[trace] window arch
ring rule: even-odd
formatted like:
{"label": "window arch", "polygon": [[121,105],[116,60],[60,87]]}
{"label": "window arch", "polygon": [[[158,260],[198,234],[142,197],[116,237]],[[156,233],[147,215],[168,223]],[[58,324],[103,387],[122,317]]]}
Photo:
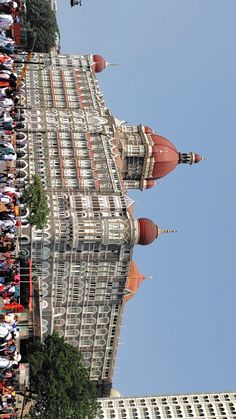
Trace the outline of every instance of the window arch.
{"label": "window arch", "polygon": [[19,237],[19,242],[20,240],[21,245],[26,245],[30,243],[30,238],[29,236],[25,234],[26,235],[23,235]]}
{"label": "window arch", "polygon": [[21,227],[24,228],[29,226],[29,224],[28,220],[23,218],[21,221],[22,224]]}
{"label": "window arch", "polygon": [[48,306],[48,302],[45,300],[43,300],[41,304],[42,305],[42,309],[46,309]]}
{"label": "window arch", "polygon": [[44,279],[48,278],[50,274],[49,270],[45,269],[43,269],[42,274],[42,279]]}
{"label": "window arch", "polygon": [[73,329],[71,330],[66,330],[65,336],[66,338],[71,337],[75,337],[79,335],[79,330],[77,329]]}
{"label": "window arch", "polygon": [[42,333],[45,334],[48,332],[48,327],[46,326],[42,326]]}
{"label": "window arch", "polygon": [[56,318],[55,320],[54,318],[54,323],[55,327],[60,327],[65,325],[65,320],[62,318]]}
{"label": "window arch", "polygon": [[50,258],[50,248],[49,248],[45,246],[43,249],[43,260],[46,260]]}
{"label": "window arch", "polygon": [[62,315],[61,316],[65,314],[66,312],[66,308],[64,307],[56,307],[54,310],[54,316],[58,315]]}

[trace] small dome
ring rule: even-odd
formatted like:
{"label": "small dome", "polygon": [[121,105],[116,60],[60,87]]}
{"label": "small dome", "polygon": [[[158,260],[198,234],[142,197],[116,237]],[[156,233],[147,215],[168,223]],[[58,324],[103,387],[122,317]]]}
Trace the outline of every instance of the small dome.
{"label": "small dome", "polygon": [[146,189],[149,189],[155,186],[155,181],[151,179],[148,179],[146,182]]}
{"label": "small dome", "polygon": [[95,54],[94,56],[93,54],[94,67],[94,71],[97,73],[101,72],[107,67],[107,63],[105,59],[100,55]]}
{"label": "small dome", "polygon": [[141,218],[139,219],[138,220],[138,244],[142,245],[146,245],[150,244],[157,238],[158,234],[158,228],[155,224],[154,222],[149,219],[145,218]]}
{"label": "small dome", "polygon": [[194,163],[198,163],[204,159],[201,155],[194,153],[193,152],[194,158]]}
{"label": "small dome", "polygon": [[129,268],[128,277],[126,285],[126,295],[124,296],[124,300],[127,301],[128,301],[134,296],[138,289],[141,283],[145,278],[145,276],[140,273],[134,261],[131,260]]}
{"label": "small dome", "polygon": [[112,387],[110,397],[113,398],[119,398],[123,396],[121,394],[117,389],[113,388]]}
{"label": "small dome", "polygon": [[144,133],[149,134],[153,133],[153,132],[152,128],[151,128],[147,126],[143,126],[143,129]]}

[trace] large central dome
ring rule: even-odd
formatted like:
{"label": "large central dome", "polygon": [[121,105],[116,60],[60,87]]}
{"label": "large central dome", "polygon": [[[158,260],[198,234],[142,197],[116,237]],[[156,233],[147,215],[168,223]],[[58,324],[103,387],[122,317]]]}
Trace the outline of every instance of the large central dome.
{"label": "large central dome", "polygon": [[175,169],[179,162],[179,154],[175,146],[168,140],[161,136],[154,134],[150,134],[153,142],[152,151],[152,155],[154,159],[154,165],[152,175],[152,179],[158,179],[163,177]]}
{"label": "large central dome", "polygon": [[151,128],[143,125],[143,130],[145,134],[149,136],[149,140],[151,138],[151,154],[152,161],[150,171],[147,179],[152,180],[156,180],[161,178],[167,175],[175,169],[178,164],[184,163],[191,164],[200,162],[203,158],[198,154],[192,152],[186,153],[181,153],[178,151],[173,143],[164,137],[154,133]]}

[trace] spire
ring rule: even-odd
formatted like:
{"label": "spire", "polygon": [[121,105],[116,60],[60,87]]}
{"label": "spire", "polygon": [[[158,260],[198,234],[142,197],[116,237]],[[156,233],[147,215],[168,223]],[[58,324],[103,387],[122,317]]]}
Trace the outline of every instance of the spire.
{"label": "spire", "polygon": [[116,67],[120,65],[116,63],[110,63],[106,61],[106,68],[109,67]]}
{"label": "spire", "polygon": [[158,235],[162,234],[177,233],[178,231],[179,230],[164,229],[162,229],[158,228]]}
{"label": "spire", "polygon": [[194,163],[198,163],[203,160],[205,160],[205,158],[198,154],[191,152],[189,153],[179,153],[179,164],[182,163],[188,164],[192,165]]}

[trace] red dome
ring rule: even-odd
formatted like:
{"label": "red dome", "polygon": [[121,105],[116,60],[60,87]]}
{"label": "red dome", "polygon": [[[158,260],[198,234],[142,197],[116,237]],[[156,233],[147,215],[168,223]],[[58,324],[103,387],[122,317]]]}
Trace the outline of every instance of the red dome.
{"label": "red dome", "polygon": [[155,186],[155,181],[150,179],[149,178],[146,182],[146,189],[149,189]]}
{"label": "red dome", "polygon": [[203,157],[201,155],[194,153],[193,152],[194,156],[194,163],[198,163],[203,160]]}
{"label": "red dome", "polygon": [[102,71],[107,67],[107,63],[105,59],[100,55],[95,55],[97,54],[93,55],[93,60],[95,64],[94,69],[95,72],[98,73]]}
{"label": "red dome", "polygon": [[128,293],[124,298],[125,301],[127,301],[131,299],[135,294],[137,291],[139,287],[141,282],[145,279],[145,276],[140,273],[134,261],[131,260],[129,268],[128,277],[126,285],[126,289]]}
{"label": "red dome", "polygon": [[141,218],[139,219],[138,220],[138,244],[143,245],[147,245],[151,243],[157,238],[158,234],[158,228],[152,220],[145,218]]}
{"label": "red dome", "polygon": [[179,162],[179,154],[176,148],[170,141],[163,137],[155,134],[151,135],[153,141],[152,154],[154,161],[154,165],[152,175],[152,179],[158,179],[165,176],[172,171],[173,171]]}
{"label": "red dome", "polygon": [[143,130],[146,134],[150,134],[154,132],[153,131],[150,127],[146,126],[145,127],[144,125]]}

